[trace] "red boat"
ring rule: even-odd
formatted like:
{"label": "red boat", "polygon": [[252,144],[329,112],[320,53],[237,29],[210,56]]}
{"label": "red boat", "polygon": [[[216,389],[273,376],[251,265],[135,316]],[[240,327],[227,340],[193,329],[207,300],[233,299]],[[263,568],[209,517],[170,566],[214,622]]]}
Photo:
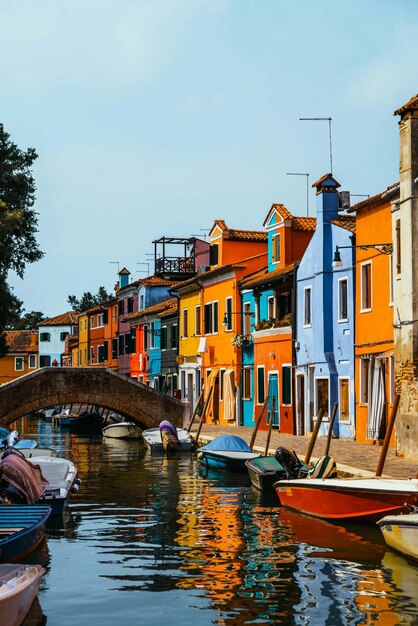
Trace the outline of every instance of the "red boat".
{"label": "red boat", "polygon": [[374,478],[370,479],[311,479],[307,479],[282,480],[275,482],[274,487],[282,505],[309,515],[330,520],[362,521],[375,522],[384,516],[408,512],[406,505],[418,505],[418,479],[407,480]]}

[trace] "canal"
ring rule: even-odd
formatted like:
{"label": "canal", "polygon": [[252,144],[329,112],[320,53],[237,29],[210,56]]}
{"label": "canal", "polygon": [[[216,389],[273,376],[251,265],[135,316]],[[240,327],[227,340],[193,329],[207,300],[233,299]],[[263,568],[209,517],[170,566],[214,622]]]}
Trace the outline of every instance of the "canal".
{"label": "canal", "polygon": [[186,454],[171,459],[150,455],[141,442],[103,441],[101,437],[81,437],[53,428],[45,421],[25,418],[14,425],[25,436],[37,439],[40,446],[53,447],[77,465],[82,484],[78,493],[72,496],[64,516],[49,525],[46,543],[27,561],[42,563],[46,568],[38,598],[23,626],[85,626],[92,623],[102,626],[219,625],[223,626],[285,624],[321,626],[418,624],[418,567],[386,548],[378,528],[362,526],[338,526],[279,509],[274,501],[266,501],[252,488],[246,475],[203,472],[192,455]]}

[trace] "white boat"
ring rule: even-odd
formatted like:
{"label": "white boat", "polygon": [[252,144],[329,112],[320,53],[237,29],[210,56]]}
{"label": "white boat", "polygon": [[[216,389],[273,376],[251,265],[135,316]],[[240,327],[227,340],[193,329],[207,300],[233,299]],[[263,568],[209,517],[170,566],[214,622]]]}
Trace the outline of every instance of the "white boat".
{"label": "white boat", "polygon": [[7,626],[20,626],[24,620],[34,600],[38,593],[41,578],[45,572],[45,569],[39,565],[0,564],[0,624]]}
{"label": "white boat", "polygon": [[141,438],[142,432],[141,428],[136,424],[132,422],[121,422],[117,423],[113,423],[108,425],[102,429],[102,433],[103,437],[113,438],[120,439],[137,439]]}
{"label": "white boat", "polygon": [[381,530],[386,543],[390,547],[408,557],[418,560],[418,512],[402,515],[392,515],[386,516],[377,522]]}
{"label": "white boat", "polygon": [[57,458],[59,456],[57,450],[50,448],[36,448],[32,449],[30,448],[20,448],[19,451],[22,454],[28,459],[35,459],[36,464],[36,457],[48,457],[48,456]]}
{"label": "white boat", "polygon": [[254,453],[247,443],[241,437],[233,435],[219,435],[206,445],[198,449],[197,454],[198,461],[209,468],[233,471],[246,471],[245,463],[249,460],[253,460],[261,455],[258,453]]}
{"label": "white boat", "polygon": [[[164,452],[163,441],[162,443],[161,433],[159,428],[153,428],[151,429],[147,429],[142,432],[143,439],[148,447],[152,452]],[[177,435],[179,442],[178,452],[184,452],[194,450],[194,441],[190,435],[185,429],[177,428]]]}
{"label": "white boat", "polygon": [[76,492],[81,482],[77,477],[77,469],[75,465],[67,459],[50,456],[35,457],[32,462],[40,467],[43,475],[47,479],[49,484],[46,485],[44,494],[38,502],[44,504],[49,504],[52,508],[52,514],[62,514],[70,492]]}

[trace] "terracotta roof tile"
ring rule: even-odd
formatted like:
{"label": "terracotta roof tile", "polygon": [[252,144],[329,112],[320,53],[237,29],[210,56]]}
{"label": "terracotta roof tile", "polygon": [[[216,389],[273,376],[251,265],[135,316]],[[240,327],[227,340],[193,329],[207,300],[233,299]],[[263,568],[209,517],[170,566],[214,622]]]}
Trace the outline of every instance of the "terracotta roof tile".
{"label": "terracotta roof tile", "polygon": [[294,263],[287,266],[268,272],[266,268],[255,273],[251,275],[240,281],[239,286],[241,289],[248,288],[252,288],[273,282],[281,278],[284,278],[293,272],[295,267]]}
{"label": "terracotta roof tile", "polygon": [[44,321],[39,323],[38,326],[49,326],[70,325],[77,324],[78,322],[79,313],[74,311],[71,311],[64,313],[48,319]]}
{"label": "terracotta roof tile", "polygon": [[326,173],[328,174],[323,175],[320,179],[312,184],[312,188],[316,188],[320,186],[327,178],[331,178],[336,184],[336,187],[340,187],[341,186],[339,182],[335,179],[331,173]]}
{"label": "terracotta roof tile", "polygon": [[332,220],[332,224],[346,229],[354,233],[356,232],[356,220],[354,216],[345,216],[341,215],[338,219],[334,220]]}
{"label": "terracotta roof tile", "polygon": [[412,111],[418,111],[418,94],[414,96],[407,102],[407,103],[398,109],[394,111],[394,115],[402,115],[407,112]]}
{"label": "terracotta roof tile", "polygon": [[258,241],[262,242],[267,241],[268,237],[267,233],[263,231],[241,230],[233,229],[229,229],[222,234],[228,239],[232,240],[245,241]]}
{"label": "terracotta roof tile", "polygon": [[174,301],[168,301],[169,304],[167,306],[162,312],[158,314],[158,317],[162,318],[170,316],[177,313],[178,311],[178,299],[176,298],[175,297]]}
{"label": "terracotta roof tile", "polygon": [[316,218],[310,217],[293,217],[293,225],[295,230],[302,231],[315,231],[316,227]]}
{"label": "terracotta roof tile", "polygon": [[364,209],[371,208],[373,205],[378,204],[383,200],[387,200],[386,199],[389,193],[399,188],[400,184],[401,183],[397,182],[387,187],[385,191],[382,192],[368,198],[350,207],[347,211],[349,213],[358,213]]}
{"label": "terracotta roof tile", "polygon": [[139,319],[145,316],[152,315],[156,316],[167,308],[167,306],[171,306],[173,303],[177,303],[177,298],[170,298],[140,311],[124,316],[125,321],[131,321]]}
{"label": "terracotta roof tile", "polygon": [[38,336],[37,332],[32,333],[32,330],[21,330],[19,331],[6,331],[5,334],[6,342],[9,352],[14,353],[19,352],[24,353],[29,352],[33,353],[38,351]]}

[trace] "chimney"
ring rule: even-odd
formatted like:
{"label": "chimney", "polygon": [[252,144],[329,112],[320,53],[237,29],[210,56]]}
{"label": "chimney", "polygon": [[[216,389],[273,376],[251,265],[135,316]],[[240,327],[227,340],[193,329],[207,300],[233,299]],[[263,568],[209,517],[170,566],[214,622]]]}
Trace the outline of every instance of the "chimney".
{"label": "chimney", "polygon": [[119,288],[121,289],[127,286],[128,286],[130,273],[126,268],[124,268],[118,272],[119,280]]}

